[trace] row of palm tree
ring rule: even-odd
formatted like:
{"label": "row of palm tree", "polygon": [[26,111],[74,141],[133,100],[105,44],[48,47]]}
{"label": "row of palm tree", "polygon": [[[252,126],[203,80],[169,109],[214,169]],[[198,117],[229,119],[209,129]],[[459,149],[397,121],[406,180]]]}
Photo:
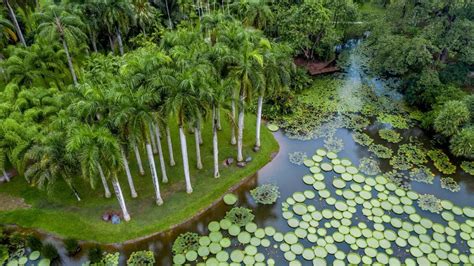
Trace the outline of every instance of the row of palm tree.
{"label": "row of palm tree", "polygon": [[[28,179],[30,183],[41,188],[49,186],[60,179],[67,183],[78,200],[82,199],[74,186],[76,176],[80,176],[94,188],[101,182],[106,197],[111,197],[110,181],[126,220],[130,219],[118,177],[122,172],[126,175],[131,196],[138,197],[132,172],[129,166],[130,160],[136,160],[141,175],[145,173],[140,151],[145,150],[155,193],[155,200],[158,205],[163,204],[159,182],[168,183],[166,165],[175,166],[170,127],[177,125],[179,134],[185,190],[192,193],[187,137],[189,131],[194,133],[196,168],[202,169],[200,144],[204,121],[211,121],[212,127],[214,177],[219,177],[219,131],[221,127],[221,112],[225,112],[230,119],[232,136],[230,142],[237,145],[237,161],[244,161],[243,142],[245,113],[254,96],[258,96],[255,148],[259,150],[263,97],[272,91],[284,88],[288,83],[292,65],[286,46],[270,42],[258,30],[243,27],[242,23],[220,12],[203,14],[199,24],[184,22],[174,30],[166,31],[158,44],[144,41],[137,49],[125,52],[121,43],[119,55],[94,54],[77,65],[69,52],[69,47],[79,48],[86,37],[82,31],[84,27],[79,18],[62,7],[52,6],[36,16],[38,20],[37,42],[25,48],[12,48],[10,55],[2,64],[7,85],[0,100],[0,168],[5,169],[8,162]],[[60,51],[58,60],[39,61],[32,51],[46,47],[48,42],[53,44],[50,52]],[[110,23],[118,39],[126,26]],[[31,64],[41,64],[31,72],[24,70],[32,67],[22,60],[31,57]],[[164,138],[168,147],[168,161],[165,161],[162,144]],[[155,163],[154,153],[158,154],[159,164]],[[114,7],[110,12],[119,12],[120,7]],[[64,69],[69,69],[70,76],[65,74]],[[157,165],[162,176],[159,181]],[[76,160],[81,166],[75,166]]]}

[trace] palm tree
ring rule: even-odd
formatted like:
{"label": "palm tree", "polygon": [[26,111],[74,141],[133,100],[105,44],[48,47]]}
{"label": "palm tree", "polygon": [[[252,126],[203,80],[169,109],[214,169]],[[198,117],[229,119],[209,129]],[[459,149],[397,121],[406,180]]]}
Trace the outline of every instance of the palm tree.
{"label": "palm tree", "polygon": [[92,187],[95,187],[97,170],[112,182],[115,193],[123,214],[125,221],[130,221],[130,216],[126,206],[125,201],[119,181],[117,177],[117,172],[120,167],[120,145],[114,136],[107,128],[87,125],[82,125],[72,128],[70,131],[66,147],[67,151],[77,155],[80,162],[82,174],[90,183]]}
{"label": "palm tree", "polygon": [[16,33],[12,30],[13,26],[10,21],[4,18],[2,14],[0,14],[0,34],[1,38],[0,42],[1,46],[0,47],[4,47],[8,42],[10,40],[16,42],[18,38],[17,37]]}
{"label": "palm tree", "polygon": [[4,148],[3,149],[0,141],[0,168],[2,171],[2,173],[5,181],[6,180],[8,182],[10,181],[9,177],[5,169],[6,167],[7,156],[6,152]]}
{"label": "palm tree", "polygon": [[15,27],[16,32],[19,38],[21,43],[26,47],[27,46],[21,29],[16,18],[16,16],[8,0],[3,0],[4,5],[6,8],[9,14],[11,20],[12,20]]}
{"label": "palm tree", "polygon": [[76,46],[87,38],[82,29],[84,26],[80,18],[69,13],[60,7],[55,5],[50,5],[45,12],[37,14],[40,23],[38,27],[38,35],[42,38],[51,42],[59,41],[62,43],[67,59],[69,70],[70,70],[74,85],[77,86],[78,84],[77,78],[69,49],[70,46]]}
{"label": "palm tree", "polygon": [[124,50],[122,36],[122,31],[127,31],[133,17],[133,13],[131,5],[128,0],[99,0],[101,8],[102,16],[107,27],[110,36],[115,34],[119,45],[119,49],[120,55],[124,56]]}
{"label": "palm tree", "polygon": [[148,0],[132,0],[132,7],[134,12],[135,19],[138,25],[141,29],[144,34],[146,35],[146,28],[157,19],[158,19],[160,14],[159,15],[158,10],[153,7]]}
{"label": "palm tree", "polygon": [[257,29],[263,29],[269,24],[273,21],[273,14],[271,8],[267,4],[267,0],[242,0],[235,3],[237,11],[241,18],[244,25],[249,26],[255,27]]}

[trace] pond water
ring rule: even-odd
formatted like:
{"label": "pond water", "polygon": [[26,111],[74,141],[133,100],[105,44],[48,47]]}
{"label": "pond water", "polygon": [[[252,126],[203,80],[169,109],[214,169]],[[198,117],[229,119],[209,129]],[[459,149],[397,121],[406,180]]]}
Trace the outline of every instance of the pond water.
{"label": "pond water", "polygon": [[[459,259],[459,254],[465,254],[461,262],[471,254],[474,221],[468,208],[465,213],[462,208],[466,206],[474,206],[474,178],[459,170],[451,176],[458,182],[460,189],[455,193],[441,187],[440,174],[431,163],[425,164],[436,175],[432,184],[406,180],[411,186],[411,190],[417,192],[408,197],[408,191],[387,186],[385,181],[364,174],[357,182],[354,174],[341,179],[341,173],[321,170],[323,163],[332,161],[324,156],[321,164],[314,162],[318,167],[311,169],[304,165],[297,165],[289,162],[289,153],[304,152],[310,160],[317,150],[324,147],[324,139],[300,140],[288,138],[281,130],[273,134],[280,144],[280,150],[277,156],[254,176],[250,178],[233,192],[239,198],[235,206],[249,207],[255,216],[254,221],[258,228],[272,227],[280,233],[296,232],[298,228],[304,228],[305,234],[298,234],[297,244],[292,240],[276,241],[273,232],[262,237],[270,240],[270,245],[266,247],[258,244],[258,252],[264,254],[265,260],[272,258],[276,265],[286,265],[293,260],[298,260],[303,265],[313,265],[313,259],[320,255],[330,263],[339,258],[338,262],[359,262],[364,255],[376,261],[385,261],[385,256],[396,257],[403,263],[406,258],[422,257],[417,263],[440,261],[447,262]],[[172,245],[175,239],[184,232],[195,232],[203,236],[209,235],[208,224],[213,221],[221,221],[232,207],[221,201],[203,214],[173,230],[136,242],[122,245],[104,246],[107,251],[120,251],[122,264],[132,251],[143,250],[154,250],[158,265],[173,265]],[[344,76],[344,84],[340,89],[339,97],[353,100],[351,90],[357,90],[363,82],[371,84],[378,94],[387,94],[383,81],[366,76],[357,56],[350,54],[349,65]],[[344,148],[336,155],[340,159],[348,159],[355,166],[351,170],[356,169],[361,159],[369,157],[378,162],[382,173],[391,171],[392,167],[387,160],[377,159],[367,148],[354,142],[351,129],[338,128],[334,136],[344,142]],[[419,141],[428,148],[431,144],[430,138],[421,129],[414,127],[404,130],[397,130],[405,139],[397,144],[390,144],[380,138],[378,132],[382,128],[387,128],[386,124],[374,122],[363,131],[375,140],[374,141],[396,150],[399,145],[408,142],[409,136],[416,136]],[[281,192],[277,202],[271,205],[256,204],[249,192],[260,184],[276,184]],[[419,208],[417,201],[420,194],[432,194],[442,200],[446,200],[440,213],[435,213]],[[341,259],[341,254],[327,251],[328,247],[342,229],[344,219],[351,222],[346,226],[350,231],[342,234],[344,241],[334,241],[334,246],[348,256]],[[364,199],[342,195],[343,189],[358,187],[356,190],[367,190],[371,196]],[[67,265],[80,265],[87,260],[87,254],[80,254],[78,258],[72,259],[62,255],[62,262]],[[233,249],[243,250],[248,244],[243,245],[234,237],[229,237],[226,230],[222,229],[223,234],[231,239],[231,246],[226,249],[230,255]],[[395,238],[391,235],[383,235],[385,231],[392,231],[404,240],[398,240],[401,244],[395,244]],[[323,218],[314,215],[303,217],[305,211],[322,213]],[[304,260],[300,248],[314,251],[316,255],[306,253]],[[301,201],[294,193],[309,191]],[[375,203],[368,204],[373,198],[380,203],[385,202],[385,208],[380,207]],[[338,190],[333,183],[335,179],[343,181]],[[305,183],[302,179],[306,174],[314,177]],[[308,227],[316,229],[314,240],[309,235],[313,232]],[[345,216],[336,218],[326,218],[335,216],[336,211]],[[399,98],[398,94],[389,92],[394,99]],[[364,238],[362,242],[350,244],[359,238]],[[368,235],[358,236],[365,228]],[[456,220],[458,225],[451,222],[452,226],[448,226],[448,221]],[[319,171],[323,175],[323,179],[317,180]],[[375,231],[381,232],[383,236],[377,238]],[[375,239],[379,240],[378,244],[368,244]],[[348,163],[342,172],[350,171]],[[367,245],[376,251],[365,251]],[[321,193],[322,189],[328,191],[330,196]],[[316,246],[324,247],[326,251],[317,250]],[[327,197],[343,203],[338,205]],[[400,210],[409,204],[414,207]],[[303,210],[294,208],[298,203]],[[400,230],[409,235],[399,235]],[[432,224],[441,224],[442,229]],[[383,224],[382,229],[374,224]],[[452,244],[446,239],[451,236]],[[401,198],[407,204],[399,203]],[[388,239],[390,243],[381,243]],[[323,209],[332,210],[324,213]],[[197,261],[204,261],[199,256]],[[285,247],[285,241],[290,243]],[[456,209],[452,204],[461,208]],[[423,223],[422,229],[418,224]]]}

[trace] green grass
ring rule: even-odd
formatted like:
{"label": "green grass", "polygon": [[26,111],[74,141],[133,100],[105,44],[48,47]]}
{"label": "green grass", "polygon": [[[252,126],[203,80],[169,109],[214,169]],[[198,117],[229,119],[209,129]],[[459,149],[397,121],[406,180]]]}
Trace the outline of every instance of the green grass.
{"label": "green grass", "polygon": [[[130,192],[124,173],[120,178],[122,189],[126,197],[127,206],[132,218],[131,222],[115,225],[101,221],[101,215],[107,210],[120,210],[115,197],[108,199],[103,198],[103,190],[99,183],[94,191],[84,182],[78,181],[74,182],[82,198],[82,202],[77,202],[71,192],[63,182],[58,182],[49,192],[41,191],[28,185],[23,177],[15,177],[11,182],[0,186],[0,192],[23,198],[33,207],[29,209],[22,209],[6,212],[0,212],[0,223],[7,224],[16,224],[23,227],[40,229],[60,236],[105,243],[115,243],[144,236],[165,230],[191,217],[217,200],[231,187],[244,178],[253,174],[264,165],[271,160],[271,153],[278,151],[278,144],[270,132],[262,126],[262,148],[260,152],[256,153],[252,151],[255,135],[255,116],[247,115],[244,135],[244,156],[252,156],[253,160],[244,168],[238,168],[234,166],[226,168],[221,165],[221,176],[218,180],[213,177],[212,148],[212,132],[209,124],[204,125],[203,134],[204,143],[201,147],[203,170],[196,170],[194,135],[187,134],[188,151],[194,192],[190,195],[185,192],[184,176],[181,165],[181,156],[178,136],[176,127],[171,129],[176,166],[170,167],[167,162],[168,184],[159,183],[164,201],[164,205],[156,206],[154,199],[154,191],[146,157],[142,152],[142,159],[146,173],[146,176],[139,176],[133,155],[129,159],[138,195],[138,199],[131,199]],[[221,163],[225,158],[236,156],[236,147],[230,144],[230,133],[228,121],[222,121],[223,130],[219,132],[219,155]],[[166,142],[163,138],[162,143],[166,160],[168,163],[168,152]],[[159,161],[155,158],[158,174],[160,178]]]}

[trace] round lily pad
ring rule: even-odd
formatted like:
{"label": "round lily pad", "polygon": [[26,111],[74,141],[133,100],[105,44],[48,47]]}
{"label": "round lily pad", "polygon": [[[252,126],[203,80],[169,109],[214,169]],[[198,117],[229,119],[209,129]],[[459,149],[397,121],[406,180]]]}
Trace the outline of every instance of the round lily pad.
{"label": "round lily pad", "polygon": [[225,204],[230,205],[234,205],[237,201],[238,198],[237,197],[235,194],[229,193],[230,194],[226,194],[223,198],[223,202],[224,200]]}
{"label": "round lily pad", "polygon": [[346,184],[344,180],[340,179],[334,179],[333,182],[333,186],[340,189],[344,188]]}
{"label": "round lily pad", "polygon": [[227,262],[229,258],[229,254],[225,251],[220,251],[220,252],[216,254],[216,259],[221,262]]}
{"label": "round lily pad", "polygon": [[331,171],[332,169],[332,165],[329,163],[321,163],[321,169],[325,171]]}
{"label": "round lily pad", "polygon": [[233,250],[231,253],[230,257],[232,261],[232,262],[241,263],[243,260],[245,255],[244,254],[241,250]]}
{"label": "round lily pad", "polygon": [[267,127],[270,131],[275,132],[279,130],[279,127],[277,125],[269,123],[268,125],[267,123]]}
{"label": "round lily pad", "polygon": [[213,221],[209,223],[208,227],[209,231],[214,232],[218,231],[220,230],[220,226],[219,222],[215,221]]}
{"label": "round lily pad", "polygon": [[40,255],[41,255],[39,251],[34,251],[30,253],[29,258],[32,261],[37,261],[35,260],[39,259]]}
{"label": "round lily pad", "polygon": [[[185,263],[186,261],[186,257],[182,254],[178,254],[173,257],[173,263],[177,265],[181,265]],[[46,266],[47,265],[49,266],[50,265],[49,260],[48,260],[47,264],[43,262],[44,261],[47,259],[42,259],[39,263],[38,265]]]}
{"label": "round lily pad", "polygon": [[193,250],[189,251],[188,251],[185,256],[187,260],[191,262],[196,260],[198,256],[197,252]]}

